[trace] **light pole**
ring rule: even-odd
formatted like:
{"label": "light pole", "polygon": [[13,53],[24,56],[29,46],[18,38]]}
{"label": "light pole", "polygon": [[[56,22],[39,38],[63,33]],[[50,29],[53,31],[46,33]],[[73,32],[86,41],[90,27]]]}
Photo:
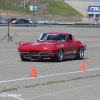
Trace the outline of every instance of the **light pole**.
{"label": "light pole", "polygon": [[24,10],[26,5],[26,0],[24,0]]}
{"label": "light pole", "polygon": [[2,19],[1,15],[1,11],[0,14],[0,21]]}

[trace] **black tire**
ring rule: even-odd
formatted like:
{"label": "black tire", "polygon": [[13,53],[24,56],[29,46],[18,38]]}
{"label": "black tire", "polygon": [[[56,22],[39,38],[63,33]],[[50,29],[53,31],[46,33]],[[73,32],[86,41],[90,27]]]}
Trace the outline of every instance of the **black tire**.
{"label": "black tire", "polygon": [[54,56],[52,60],[54,61],[61,62],[63,59],[63,52],[60,48],[60,50],[58,50],[56,55]]}
{"label": "black tire", "polygon": [[82,47],[80,47],[77,53],[76,58],[80,60],[82,60],[84,57],[84,48]]}
{"label": "black tire", "polygon": [[30,61],[31,59],[24,58],[23,56],[20,56],[22,61]]}

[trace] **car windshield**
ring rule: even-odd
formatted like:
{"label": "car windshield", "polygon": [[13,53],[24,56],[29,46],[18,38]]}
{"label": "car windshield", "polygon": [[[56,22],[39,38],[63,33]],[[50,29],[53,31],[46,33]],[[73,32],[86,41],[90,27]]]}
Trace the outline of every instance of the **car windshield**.
{"label": "car windshield", "polygon": [[66,37],[66,35],[64,34],[41,34],[39,40],[43,41],[47,40],[54,41],[65,41]]}

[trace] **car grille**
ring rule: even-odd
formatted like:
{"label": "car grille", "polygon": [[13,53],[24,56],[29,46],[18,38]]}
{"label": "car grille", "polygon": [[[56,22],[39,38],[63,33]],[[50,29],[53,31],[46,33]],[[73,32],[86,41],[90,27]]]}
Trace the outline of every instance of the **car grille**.
{"label": "car grille", "polygon": [[50,56],[50,53],[40,53],[41,56]]}
{"label": "car grille", "polygon": [[39,53],[40,52],[29,52],[30,55],[37,55],[38,57]]}
{"label": "car grille", "polygon": [[29,52],[23,52],[20,54],[25,55],[29,55]]}
{"label": "car grille", "polygon": [[22,55],[27,56],[32,56],[37,57],[35,56],[41,57],[45,57],[43,56],[47,57],[50,57],[51,54],[55,54],[56,53],[44,52],[21,52]]}

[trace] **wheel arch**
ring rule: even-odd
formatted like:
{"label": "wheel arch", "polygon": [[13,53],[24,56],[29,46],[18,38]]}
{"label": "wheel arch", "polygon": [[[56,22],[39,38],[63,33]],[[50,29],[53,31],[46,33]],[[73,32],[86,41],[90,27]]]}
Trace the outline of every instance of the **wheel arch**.
{"label": "wheel arch", "polygon": [[86,50],[86,44],[81,41],[76,41],[75,44],[78,49],[81,47],[85,50]]}
{"label": "wheel arch", "polygon": [[63,54],[64,52],[64,48],[60,48],[56,51],[59,52],[57,51],[62,50]]}

